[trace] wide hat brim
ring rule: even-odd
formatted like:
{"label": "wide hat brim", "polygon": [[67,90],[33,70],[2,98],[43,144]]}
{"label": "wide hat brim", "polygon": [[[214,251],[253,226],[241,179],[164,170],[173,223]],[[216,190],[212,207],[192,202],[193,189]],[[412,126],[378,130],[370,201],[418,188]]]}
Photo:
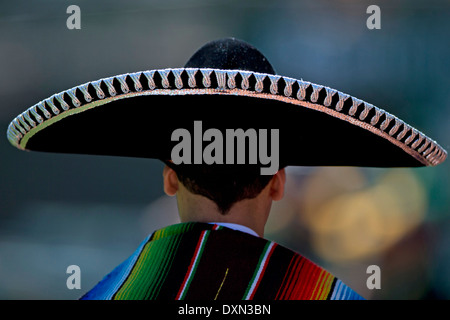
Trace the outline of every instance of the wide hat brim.
{"label": "wide hat brim", "polygon": [[208,68],[172,68],[174,69],[151,70],[119,75],[86,83],[56,94],[36,104],[15,118],[8,127],[7,135],[10,143],[19,149],[50,152],[151,158],[170,160],[172,149],[177,142],[171,141],[171,134],[178,128],[186,128],[194,135],[194,121],[201,121],[203,130],[210,128],[225,130],[229,128],[256,129],[279,129],[279,143],[280,161],[283,165],[310,166],[418,167],[438,165],[446,159],[447,153],[439,144],[403,121],[380,108],[332,88],[289,77],[245,70],[231,70]]}

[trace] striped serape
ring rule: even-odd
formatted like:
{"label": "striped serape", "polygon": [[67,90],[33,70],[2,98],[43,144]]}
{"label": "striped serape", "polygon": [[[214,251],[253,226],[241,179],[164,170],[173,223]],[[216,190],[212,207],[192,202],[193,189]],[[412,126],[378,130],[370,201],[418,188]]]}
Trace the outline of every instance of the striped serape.
{"label": "striped serape", "polygon": [[309,300],[354,300],[363,298],[331,274],[304,257],[274,242],[245,233],[214,224],[198,223],[189,222],[172,225],[156,231],[144,241],[132,255],[98,283],[95,287],[80,298],[96,300],[122,299],[135,300]]}

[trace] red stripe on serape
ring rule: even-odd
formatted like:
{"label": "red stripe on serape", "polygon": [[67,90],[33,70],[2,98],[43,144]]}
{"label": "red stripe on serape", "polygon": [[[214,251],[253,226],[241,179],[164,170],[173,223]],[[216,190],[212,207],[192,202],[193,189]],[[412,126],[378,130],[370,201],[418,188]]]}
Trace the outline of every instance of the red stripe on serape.
{"label": "red stripe on serape", "polygon": [[323,293],[328,273],[324,270],[306,259],[295,255],[291,260],[279,290],[278,291],[275,299],[280,300],[296,299],[300,300],[313,299],[319,298]]}
{"label": "red stripe on serape", "polygon": [[186,274],[182,284],[177,294],[176,299],[177,300],[179,300],[181,296],[185,286],[187,282],[192,271],[192,269],[194,265],[197,258],[198,253],[205,234],[206,233],[206,229],[205,231],[202,231],[195,249],[194,254],[191,260],[190,264],[188,268],[188,272]]}
{"label": "red stripe on serape", "polygon": [[324,279],[325,275],[326,277],[326,273],[323,269],[319,271],[319,276],[315,283],[312,283],[311,288],[312,291],[311,292],[309,299],[317,300],[320,297],[322,290]]}
{"label": "red stripe on serape", "polygon": [[288,296],[286,296],[286,299],[294,299],[300,294],[299,291],[303,288],[297,284],[302,283],[302,277],[304,276],[303,272],[308,270],[307,269],[308,265],[307,266],[307,262],[303,257],[300,261],[298,268],[292,272],[295,272],[295,277],[293,281],[291,290],[290,291]]}
{"label": "red stripe on serape", "polygon": [[304,290],[305,283],[304,282],[306,276],[305,273],[307,274],[309,270],[308,269],[308,265],[306,260],[302,258],[301,263],[301,268],[296,269],[298,270],[294,270],[292,271],[296,273],[295,276],[295,281],[293,281],[293,285],[292,289],[290,293],[286,298],[287,299],[302,299],[302,293]]}
{"label": "red stripe on serape", "polygon": [[301,269],[302,261],[303,259],[299,256],[294,255],[291,260],[288,267],[287,271],[284,277],[281,285],[279,290],[278,291],[275,299],[278,300],[282,300],[289,296],[293,289],[295,282],[292,277],[297,276],[298,278],[298,274],[293,271],[297,270],[299,264],[301,263],[300,267]]}
{"label": "red stripe on serape", "polygon": [[314,286],[317,280],[317,276],[315,272],[317,268],[315,265],[308,261],[308,263],[305,263],[304,270],[305,274],[301,274],[300,277],[301,280],[306,280],[305,282],[299,281],[297,287],[299,287],[295,295],[295,299],[310,299],[313,289],[314,291]]}

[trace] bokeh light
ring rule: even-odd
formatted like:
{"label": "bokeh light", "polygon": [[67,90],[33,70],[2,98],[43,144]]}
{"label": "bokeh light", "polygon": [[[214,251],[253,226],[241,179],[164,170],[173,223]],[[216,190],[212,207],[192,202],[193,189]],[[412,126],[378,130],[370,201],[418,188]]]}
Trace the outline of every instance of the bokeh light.
{"label": "bokeh light", "polygon": [[371,184],[367,181],[359,190],[349,191],[348,186],[349,180],[361,178],[358,168],[342,170],[335,169],[331,175],[328,169],[311,179],[312,184],[323,189],[328,189],[328,195],[315,190],[315,194],[311,199],[307,196],[303,199],[304,204],[300,206],[299,218],[311,229],[313,246],[324,259],[338,262],[355,259],[360,259],[366,256],[377,254],[388,248],[422,222],[425,212],[427,201],[424,190],[418,179],[410,170],[394,171],[385,172]]}

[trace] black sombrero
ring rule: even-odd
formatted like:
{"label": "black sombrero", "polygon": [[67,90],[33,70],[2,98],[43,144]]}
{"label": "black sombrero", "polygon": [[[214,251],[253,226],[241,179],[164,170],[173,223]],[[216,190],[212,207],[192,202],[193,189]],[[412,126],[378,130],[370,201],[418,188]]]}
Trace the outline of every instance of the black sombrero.
{"label": "black sombrero", "polygon": [[364,101],[328,87],[288,77],[277,75],[268,61],[257,49],[242,41],[230,38],[208,43],[193,55],[184,68],[172,68],[123,74],[86,83],[56,94],[36,104],[18,116],[10,123],[7,133],[9,141],[18,149],[53,152],[154,158],[168,160],[174,144],[170,134],[177,128],[185,128],[192,131],[194,121],[201,120],[204,128],[276,128],[280,130],[279,142],[280,160],[283,165],[316,166],[416,167],[437,165],[445,160],[447,152],[434,141],[393,115]]}

